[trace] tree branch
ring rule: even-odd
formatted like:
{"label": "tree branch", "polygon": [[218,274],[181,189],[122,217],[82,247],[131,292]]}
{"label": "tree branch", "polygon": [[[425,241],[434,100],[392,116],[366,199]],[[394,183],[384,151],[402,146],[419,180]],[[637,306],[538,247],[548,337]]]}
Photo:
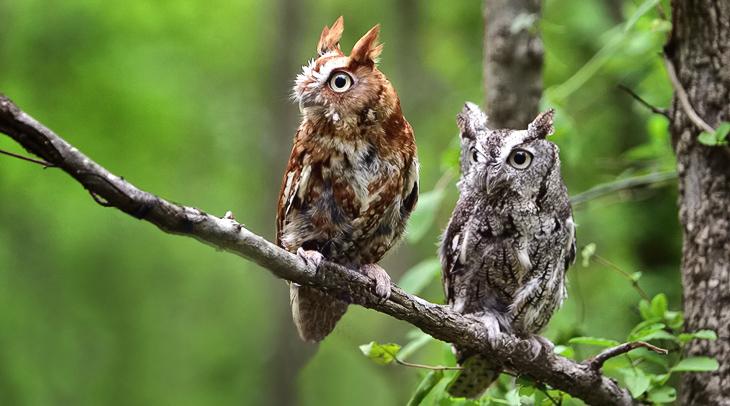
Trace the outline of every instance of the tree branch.
{"label": "tree branch", "polygon": [[165,232],[194,238],[213,247],[233,253],[264,267],[280,278],[316,288],[338,297],[407,322],[438,339],[457,344],[461,347],[486,354],[499,361],[512,370],[569,393],[591,404],[632,405],[631,396],[613,381],[590,367],[557,355],[544,348],[537,357],[530,356],[530,341],[503,334],[488,338],[478,320],[454,312],[446,306],[433,304],[405,292],[394,285],[389,300],[382,302],[372,292],[370,280],[362,274],[325,261],[318,269],[310,268],[298,257],[280,248],[248,230],[230,216],[219,218],[192,207],[175,204],[139,189],[122,178],[111,173],[17,107],[11,100],[0,94],[0,130],[22,145],[30,152],[55,165],[75,179],[96,198],[136,218],[150,222]]}
{"label": "tree branch", "polygon": [[585,362],[594,370],[600,370],[604,363],[609,359],[628,352],[638,348],[646,348],[659,354],[665,355],[669,352],[666,349],[660,348],[643,341],[636,341],[632,342],[624,343],[606,350]]}
{"label": "tree branch", "polygon": [[677,178],[677,173],[674,171],[669,171],[665,172],[659,172],[622,179],[607,183],[602,184],[595,186],[588,190],[580,193],[571,197],[571,204],[575,207],[585,203],[589,201],[612,193],[660,184]]}
{"label": "tree branch", "polygon": [[699,116],[693,107],[690,101],[687,93],[677,75],[674,65],[668,56],[665,53],[664,58],[665,66],[670,80],[673,86],[676,95],[679,100],[682,107],[688,117],[699,129],[713,134],[716,130]]}
{"label": "tree branch", "polygon": [[653,105],[648,102],[637,94],[630,88],[622,84],[618,84],[617,87],[628,94],[633,98],[652,112],[663,116],[669,119],[669,114],[668,109],[664,108],[660,108]]}

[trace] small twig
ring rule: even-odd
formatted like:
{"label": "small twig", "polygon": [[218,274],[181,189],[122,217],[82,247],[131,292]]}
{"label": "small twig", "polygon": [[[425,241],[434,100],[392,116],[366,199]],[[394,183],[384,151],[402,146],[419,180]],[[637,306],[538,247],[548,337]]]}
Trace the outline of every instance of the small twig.
{"label": "small twig", "polygon": [[394,357],[394,360],[397,364],[409,367],[433,370],[445,371],[446,370],[463,370],[459,367],[435,366],[413,363],[401,360],[397,357]]}
{"label": "small twig", "polygon": [[628,273],[612,262],[596,254],[594,254],[595,261],[614,270],[618,272],[631,281],[632,286],[636,289],[642,298],[646,300],[651,300],[650,296],[641,288],[636,280]]}
{"label": "small twig", "polygon": [[26,161],[41,165],[45,168],[57,167],[54,164],[41,160],[31,158],[20,155],[3,150],[0,149],[0,154],[6,155],[9,156]]}
{"label": "small twig", "polygon": [[592,370],[599,370],[607,360],[616,356],[623,354],[637,348],[646,348],[659,354],[665,355],[669,352],[667,350],[653,345],[643,341],[636,341],[632,342],[626,343],[608,349],[602,352],[585,362]]}
{"label": "small twig", "polygon": [[668,109],[664,108],[660,108],[653,105],[649,103],[644,99],[637,94],[630,88],[622,84],[618,84],[617,87],[630,95],[634,99],[654,113],[661,115],[669,119]]}
{"label": "small twig", "polygon": [[664,59],[667,72],[670,80],[680,101],[680,103],[684,111],[692,122],[700,129],[709,133],[713,133],[716,131],[697,114],[691,104],[687,93],[681,83],[678,77],[673,64],[665,53]]}
{"label": "small twig", "polygon": [[589,201],[612,193],[661,183],[676,179],[678,174],[674,171],[660,172],[654,173],[622,179],[607,183],[598,185],[586,191],[573,196],[570,200],[573,206],[577,206]]}

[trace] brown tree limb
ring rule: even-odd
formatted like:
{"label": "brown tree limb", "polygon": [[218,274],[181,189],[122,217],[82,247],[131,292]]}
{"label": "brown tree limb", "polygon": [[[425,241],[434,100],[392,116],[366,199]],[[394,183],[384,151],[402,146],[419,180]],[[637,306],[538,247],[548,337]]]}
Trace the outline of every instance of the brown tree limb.
{"label": "brown tree limb", "polygon": [[390,298],[384,302],[372,293],[371,281],[360,273],[325,261],[318,269],[310,268],[299,258],[251,232],[230,216],[219,218],[192,207],[175,204],[140,189],[118,176],[111,173],[20,109],[7,97],[0,95],[0,132],[7,134],[30,152],[57,166],[72,177],[91,193],[108,204],[136,218],[150,222],[165,232],[194,238],[215,248],[233,253],[258,264],[280,278],[316,288],[354,303],[408,322],[434,337],[489,356],[500,361],[509,369],[566,392],[591,404],[631,405],[633,401],[628,392],[617,385],[614,381],[587,365],[575,362],[543,348],[537,356],[529,350],[532,345],[530,341],[504,334],[488,337],[478,320],[456,313],[445,306],[431,303],[412,295],[393,285]]}
{"label": "brown tree limb", "polygon": [[653,345],[643,341],[636,341],[632,342],[624,343],[614,347],[607,349],[585,362],[591,369],[600,370],[604,363],[609,359],[628,352],[638,348],[646,348],[659,354],[665,355],[669,352],[667,350]]}

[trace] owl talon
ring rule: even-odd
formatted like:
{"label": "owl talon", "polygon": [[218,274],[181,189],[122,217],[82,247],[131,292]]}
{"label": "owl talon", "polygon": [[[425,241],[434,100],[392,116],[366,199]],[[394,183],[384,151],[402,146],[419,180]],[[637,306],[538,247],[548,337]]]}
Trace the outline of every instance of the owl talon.
{"label": "owl talon", "polygon": [[297,251],[297,256],[303,260],[307,266],[313,267],[315,270],[319,267],[321,263],[324,259],[323,255],[317,251],[313,250],[305,250],[300,247]]}
{"label": "owl talon", "polygon": [[551,353],[555,345],[547,339],[541,336],[537,335],[531,335],[527,340],[529,344],[528,352],[532,361],[536,360],[541,354],[543,350],[547,353]]}
{"label": "owl talon", "polygon": [[391,289],[391,278],[383,268],[376,264],[367,264],[360,267],[360,272],[374,281],[375,285],[374,292],[381,299],[381,303],[386,301],[390,297]]}

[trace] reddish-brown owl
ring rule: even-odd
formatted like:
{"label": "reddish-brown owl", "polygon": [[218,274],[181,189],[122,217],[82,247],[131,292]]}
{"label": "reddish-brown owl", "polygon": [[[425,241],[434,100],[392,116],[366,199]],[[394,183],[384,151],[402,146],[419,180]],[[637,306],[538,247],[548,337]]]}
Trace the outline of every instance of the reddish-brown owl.
{"label": "reddish-brown owl", "polygon": [[[357,42],[349,56],[342,52],[339,45],[344,26],[340,16],[331,27],[324,26],[317,48],[318,57],[310,62],[296,80],[294,96],[299,103],[302,120],[295,136],[293,147],[282,183],[277,213],[277,244],[291,252],[296,252],[306,260],[316,265],[324,259],[361,271],[374,281],[375,293],[385,299],[390,295],[390,277],[377,263],[402,235],[408,217],[416,204],[418,193],[418,165],[413,130],[402,114],[399,99],[392,85],[375,64],[383,46],[377,42],[379,26],[373,27]],[[330,333],[347,308],[347,301],[324,294],[313,288],[292,284],[290,289],[293,318],[301,338],[307,341],[320,341]]]}

